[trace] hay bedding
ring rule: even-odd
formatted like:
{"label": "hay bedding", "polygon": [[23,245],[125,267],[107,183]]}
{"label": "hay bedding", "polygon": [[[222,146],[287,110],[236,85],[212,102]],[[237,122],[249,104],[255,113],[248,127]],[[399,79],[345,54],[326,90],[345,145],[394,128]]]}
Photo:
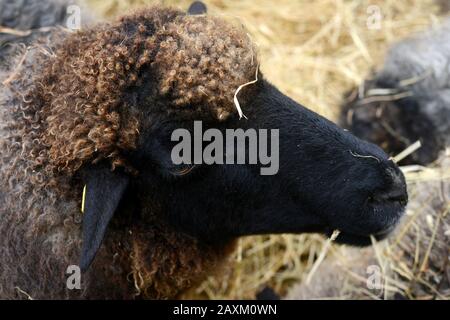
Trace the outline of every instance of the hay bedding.
{"label": "hay bedding", "polygon": [[[339,112],[338,108],[346,91],[362,82],[373,68],[380,65],[384,54],[391,43],[415,32],[421,31],[439,22],[443,11],[437,2],[430,0],[374,0],[370,1],[362,0],[345,1],[340,0],[297,1],[283,0],[275,1],[267,0],[255,1],[249,0],[239,1],[211,0],[206,2],[210,14],[222,15],[237,23],[243,23],[258,46],[262,73],[284,92],[296,100],[328,118],[336,119]],[[321,251],[325,239],[317,235],[281,235],[244,238],[240,240],[238,250],[233,257],[234,261],[221,277],[212,277],[186,296],[190,298],[230,299],[251,298],[264,286],[269,285],[283,295],[292,284],[305,279]],[[186,9],[192,1],[98,0],[87,0],[103,16],[112,16],[149,3],[161,3]],[[409,181],[440,179],[439,171],[425,171],[420,168],[408,168]],[[382,15],[379,28],[373,28],[373,13],[378,7]]]}

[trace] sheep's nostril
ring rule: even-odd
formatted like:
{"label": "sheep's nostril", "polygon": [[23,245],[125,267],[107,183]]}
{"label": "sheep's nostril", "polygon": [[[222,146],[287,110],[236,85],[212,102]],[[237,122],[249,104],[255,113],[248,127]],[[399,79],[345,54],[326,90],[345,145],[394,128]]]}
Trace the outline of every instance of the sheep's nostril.
{"label": "sheep's nostril", "polygon": [[381,201],[388,201],[399,202],[402,204],[406,204],[408,199],[407,194],[403,188],[401,189],[396,189],[390,190],[387,192],[382,192],[378,193],[373,196],[374,200]]}
{"label": "sheep's nostril", "polygon": [[387,177],[387,188],[383,190],[379,190],[374,194],[370,197],[369,201],[376,202],[398,202],[402,205],[406,205],[408,200],[408,196],[406,187],[406,183],[403,175],[399,169],[393,167],[389,167],[386,169]]}

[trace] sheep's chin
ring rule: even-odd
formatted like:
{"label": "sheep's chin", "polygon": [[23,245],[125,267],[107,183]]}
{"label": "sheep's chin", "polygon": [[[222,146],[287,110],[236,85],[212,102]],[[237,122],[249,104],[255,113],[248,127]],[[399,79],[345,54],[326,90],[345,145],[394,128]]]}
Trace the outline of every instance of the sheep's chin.
{"label": "sheep's chin", "polygon": [[[336,243],[357,246],[367,246],[372,244],[372,238],[377,241],[381,241],[391,235],[399,224],[404,213],[407,202],[393,201],[392,201],[370,206],[365,208],[365,212],[362,216],[366,217],[364,221],[360,219],[356,220],[351,223],[346,220],[344,225],[341,220],[334,224],[330,220],[326,225],[325,230],[322,231],[327,237],[331,236],[334,230],[338,230],[341,232],[335,240]],[[375,216],[382,217],[384,221],[375,223],[378,219],[368,219],[371,215]]]}
{"label": "sheep's chin", "polygon": [[[372,244],[372,236],[376,241],[380,241],[385,239],[395,230],[398,223],[393,223],[385,229],[375,233],[374,234],[364,235],[341,230],[339,234],[335,240],[335,242],[339,244],[343,244],[355,246],[362,246],[360,247],[368,246]],[[331,237],[333,230],[329,229],[325,233],[327,237]]]}
{"label": "sheep's chin", "polygon": [[[355,234],[345,232],[341,232],[337,238],[335,240],[336,243],[349,245],[356,246],[368,246],[372,244],[372,241],[370,236],[363,236]],[[374,235],[375,238],[378,242],[378,240],[382,240],[386,238],[388,234],[384,234],[386,235]]]}

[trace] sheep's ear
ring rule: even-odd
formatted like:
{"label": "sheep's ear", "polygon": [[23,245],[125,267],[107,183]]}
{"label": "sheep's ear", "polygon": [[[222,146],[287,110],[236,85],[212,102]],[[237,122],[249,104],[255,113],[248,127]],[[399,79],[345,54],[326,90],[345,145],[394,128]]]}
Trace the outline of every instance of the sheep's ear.
{"label": "sheep's ear", "polygon": [[80,264],[80,267],[83,272],[87,270],[94,258],[103,240],[104,234],[111,219],[118,206],[121,199],[128,184],[129,179],[126,174],[119,172],[113,172],[106,167],[87,168],[83,173],[83,178],[85,185],[85,190],[83,193],[83,218],[82,235],[83,241]]}
{"label": "sheep's ear", "polygon": [[188,10],[188,14],[191,15],[199,15],[206,14],[207,12],[207,8],[205,4],[203,2],[199,1],[194,1],[190,6]]}

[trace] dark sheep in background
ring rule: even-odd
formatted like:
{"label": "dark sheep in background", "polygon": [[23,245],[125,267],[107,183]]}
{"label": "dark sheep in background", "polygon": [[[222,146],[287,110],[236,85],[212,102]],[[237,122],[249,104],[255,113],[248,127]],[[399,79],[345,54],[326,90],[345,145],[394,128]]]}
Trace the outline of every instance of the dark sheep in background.
{"label": "dark sheep in background", "polygon": [[[47,34],[0,73],[0,80],[4,85],[0,97],[1,110],[0,119],[0,196],[4,204],[0,210],[0,298],[174,298],[219,268],[232,250],[237,237],[255,234],[317,232],[329,235],[334,229],[340,229],[339,242],[360,245],[369,244],[372,233],[377,239],[385,238],[399,220],[407,200],[404,178],[398,167],[376,146],[362,141],[288,98],[267,82],[257,69],[258,63],[254,47],[246,31],[213,17],[188,15],[178,10],[153,7],[74,33],[58,28]],[[192,132],[193,120],[202,120],[205,127],[217,128],[223,132],[228,128],[280,129],[280,165],[278,175],[260,176],[260,165],[175,165],[169,157],[174,143],[170,138],[174,129],[184,128]],[[80,264],[83,270],[81,291],[66,288],[67,266]],[[242,89],[237,98],[248,119],[239,119],[233,99],[238,87],[255,79],[257,73],[259,81]],[[80,213],[83,186],[87,188],[84,214]]]}
{"label": "dark sheep in background", "polygon": [[396,155],[417,140],[421,141],[423,147],[400,163],[402,164],[427,164],[436,159],[440,151],[450,145],[450,21],[447,20],[436,29],[403,41],[394,45],[387,54],[383,68],[358,88],[352,91],[343,109],[341,120],[341,125],[359,137],[377,144],[391,155]]}
{"label": "dark sheep in background", "polygon": [[[0,5],[0,67],[6,68],[15,55],[19,55],[24,49],[35,41],[49,34],[56,28],[67,28],[67,20],[70,16],[70,5],[75,4],[81,8],[83,3],[79,1],[57,0],[36,1],[34,0],[1,0]],[[89,23],[94,18],[89,14],[83,11],[83,16],[81,21],[83,26]]]}

